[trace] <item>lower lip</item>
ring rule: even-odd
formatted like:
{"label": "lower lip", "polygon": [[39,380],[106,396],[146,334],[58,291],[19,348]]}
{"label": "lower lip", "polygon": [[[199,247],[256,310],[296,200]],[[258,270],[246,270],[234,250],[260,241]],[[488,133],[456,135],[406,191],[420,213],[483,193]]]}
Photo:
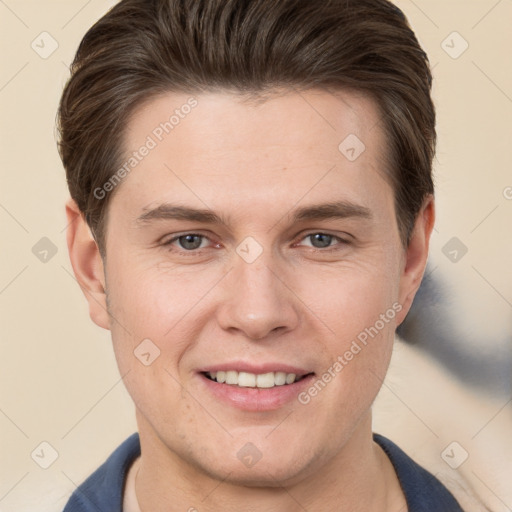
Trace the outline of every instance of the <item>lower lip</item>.
{"label": "lower lip", "polygon": [[296,399],[301,392],[308,386],[314,377],[314,374],[309,375],[294,383],[270,388],[258,388],[242,387],[217,382],[209,379],[203,373],[199,374],[201,380],[210,392],[218,399],[230,405],[242,410],[249,411],[269,411],[278,409],[282,406]]}

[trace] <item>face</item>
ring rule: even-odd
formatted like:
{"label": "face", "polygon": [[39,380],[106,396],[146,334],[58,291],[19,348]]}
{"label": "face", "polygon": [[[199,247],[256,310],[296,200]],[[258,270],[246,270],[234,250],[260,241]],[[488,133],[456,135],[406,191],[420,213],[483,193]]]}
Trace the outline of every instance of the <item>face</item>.
{"label": "face", "polygon": [[[250,484],[293,482],[334,461],[366,418],[388,366],[396,327],[406,314],[423,270],[426,235],[420,230],[421,246],[406,251],[400,243],[392,190],[383,168],[386,144],[374,102],[357,94],[310,91],[275,95],[263,103],[243,102],[238,96],[218,92],[192,96],[172,93],[150,101],[133,115],[126,134],[127,159],[138,153],[109,203],[105,269],[109,316],[91,302],[91,313],[96,323],[111,330],[117,361],[126,386],[135,403],[141,436],[163,446],[171,457],[216,478]],[[164,124],[178,108],[172,128]]]}

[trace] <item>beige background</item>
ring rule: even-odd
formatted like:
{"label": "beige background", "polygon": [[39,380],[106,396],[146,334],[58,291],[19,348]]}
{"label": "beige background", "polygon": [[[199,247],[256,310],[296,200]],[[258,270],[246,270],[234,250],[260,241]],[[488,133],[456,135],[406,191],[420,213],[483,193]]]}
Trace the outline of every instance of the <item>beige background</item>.
{"label": "beige background", "polygon": [[[87,28],[115,2],[100,0],[0,0],[0,24],[2,47],[0,73],[0,173],[0,221],[2,228],[2,262],[0,273],[1,343],[0,372],[0,511],[61,510],[69,494],[125,438],[135,430],[133,407],[119,377],[108,334],[90,322],[86,303],[72,274],[66,248],[64,204],[67,194],[64,173],[56,149],[54,133],[55,111],[74,51]],[[463,334],[479,333],[486,343],[472,348],[483,355],[481,371],[493,374],[485,356],[497,350],[510,355],[512,315],[512,229],[512,130],[512,0],[400,0],[397,4],[404,10],[434,66],[439,142],[436,170],[438,215],[430,259],[438,276],[452,284],[453,296],[449,313],[457,318]],[[398,341],[391,371],[375,406],[375,430],[387,435],[451,486],[462,476],[492,511],[512,511],[512,421],[509,392],[489,392],[459,381],[431,357]],[[440,453],[455,440],[470,456],[456,471],[449,468]],[[468,254],[455,265],[442,252],[442,247],[455,235],[468,247]],[[43,236],[56,245],[57,253],[43,263],[31,250]],[[48,58],[43,58],[30,46],[33,40],[41,52],[52,48],[45,30],[59,45]],[[47,470],[37,465],[49,461],[51,449],[39,444],[47,441],[59,455]],[[457,58],[452,57],[463,48],[463,40],[450,34],[456,30],[470,46]],[[464,334],[457,341],[464,344]]]}

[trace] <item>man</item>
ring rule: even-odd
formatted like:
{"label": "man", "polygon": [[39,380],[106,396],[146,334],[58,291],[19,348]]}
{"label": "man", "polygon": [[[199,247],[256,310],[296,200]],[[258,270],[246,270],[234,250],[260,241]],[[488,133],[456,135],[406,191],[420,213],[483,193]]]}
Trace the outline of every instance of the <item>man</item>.
{"label": "man", "polygon": [[110,331],[120,372],[135,405],[138,429],[73,495],[64,511],[317,511],[456,512],[462,510],[450,492],[388,439],[371,432],[371,407],[384,378],[392,352],[395,330],[407,313],[423,276],[435,216],[431,170],[435,144],[435,114],[430,95],[431,76],[427,59],[401,11],[385,0],[336,0],[317,2],[294,0],[123,0],[89,30],[79,47],[59,110],[60,149],[70,189],[68,244],[73,269],[87,299],[92,321]]}

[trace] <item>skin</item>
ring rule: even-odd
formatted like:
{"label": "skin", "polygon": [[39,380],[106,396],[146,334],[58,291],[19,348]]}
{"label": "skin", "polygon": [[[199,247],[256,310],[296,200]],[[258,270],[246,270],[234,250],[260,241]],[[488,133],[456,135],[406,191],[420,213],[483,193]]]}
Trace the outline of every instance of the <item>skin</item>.
{"label": "skin", "polygon": [[[110,201],[106,241],[106,261],[102,259],[82,215],[72,200],[67,203],[69,252],[74,271],[88,301],[92,321],[111,332],[119,369],[135,405],[143,455],[137,462],[136,490],[140,510],[258,511],[279,510],[406,511],[405,501],[390,461],[372,439],[371,406],[381,386],[391,355],[395,330],[408,311],[424,272],[434,217],[433,197],[427,198],[417,218],[408,248],[400,243],[392,190],[383,168],[386,143],[374,101],[354,92],[284,91],[256,104],[226,92],[196,94],[197,106],[123,179]],[[198,368],[234,360],[253,363],[280,362],[306,368],[319,378],[349,347],[358,334],[375,323],[395,303],[402,309],[306,406],[295,399],[272,411],[245,411],[219,400],[206,389]],[[136,150],[171,111],[183,105],[191,95],[170,93],[148,102],[132,116],[125,137],[127,153]],[[168,219],[139,223],[135,220],[146,211],[164,202],[217,212],[227,224]],[[370,216],[291,221],[297,208],[337,201],[349,202],[368,209]],[[354,162],[349,161],[337,148],[348,134],[356,134],[367,148]],[[134,349],[147,337],[160,349],[160,356],[147,367],[134,356]],[[250,235],[263,250],[256,260],[248,264],[235,250]],[[246,468],[236,454],[249,441],[263,454],[255,465]],[[188,252],[177,240],[165,246],[175,235],[200,234],[200,248]],[[315,232],[333,235],[326,246],[316,246]]]}

